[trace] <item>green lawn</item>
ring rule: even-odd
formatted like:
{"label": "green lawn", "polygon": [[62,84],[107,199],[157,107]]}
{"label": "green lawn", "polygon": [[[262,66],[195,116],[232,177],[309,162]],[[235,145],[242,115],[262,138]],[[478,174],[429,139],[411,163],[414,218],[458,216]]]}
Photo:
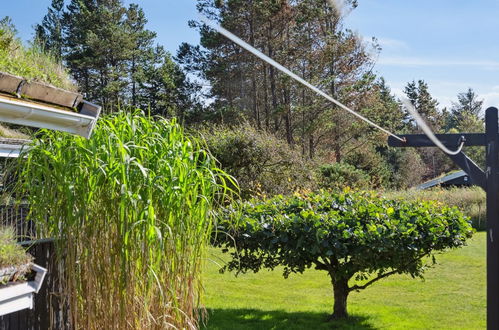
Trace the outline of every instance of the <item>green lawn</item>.
{"label": "green lawn", "polygon": [[206,294],[204,300],[209,316],[205,329],[383,329],[485,329],[485,233],[480,232],[469,242],[469,246],[437,256],[438,264],[427,272],[425,281],[404,276],[396,276],[380,281],[369,288],[358,293],[352,293],[349,298],[350,320],[340,323],[329,323],[324,321],[333,308],[332,289],[327,276],[324,272],[312,270],[307,271],[302,275],[291,275],[289,279],[284,279],[280,270],[241,275],[236,278],[232,273],[220,274],[218,265],[225,256],[215,249],[211,251],[204,275]]}

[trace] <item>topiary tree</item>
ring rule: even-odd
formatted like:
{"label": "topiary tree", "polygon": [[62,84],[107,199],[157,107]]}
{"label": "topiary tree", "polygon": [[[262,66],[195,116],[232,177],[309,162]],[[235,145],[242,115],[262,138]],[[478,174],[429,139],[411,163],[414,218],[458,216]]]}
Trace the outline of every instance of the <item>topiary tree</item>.
{"label": "topiary tree", "polygon": [[347,299],[350,292],[364,289],[382,279],[394,274],[408,274],[414,277],[422,277],[427,264],[435,263],[435,254],[440,251],[463,246],[467,238],[472,236],[473,230],[466,218],[455,208],[450,208],[438,203],[425,201],[405,202],[401,200],[387,200],[373,193],[344,191],[336,194],[324,192],[287,197],[279,196],[263,201],[249,201],[236,208],[227,209],[221,227],[228,235],[217,234],[214,244],[223,248],[223,252],[230,252],[232,258],[221,270],[232,270],[243,273],[249,271],[257,272],[263,268],[273,269],[278,266],[284,266],[284,278],[291,273],[301,273],[312,267],[329,272],[334,292],[334,308],[331,320],[347,317]]}

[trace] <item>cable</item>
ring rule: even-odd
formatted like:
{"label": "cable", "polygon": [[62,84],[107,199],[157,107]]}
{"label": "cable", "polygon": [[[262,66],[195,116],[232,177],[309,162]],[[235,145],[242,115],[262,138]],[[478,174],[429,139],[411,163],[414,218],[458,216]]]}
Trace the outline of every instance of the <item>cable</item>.
{"label": "cable", "polygon": [[302,78],[255,48],[233,34],[229,31],[218,25],[200,14],[200,19],[208,26],[220,33],[240,46],[274,67],[297,81],[333,103],[374,127],[395,138],[405,143],[405,140],[378,125],[344,105],[318,88],[306,81]]}
{"label": "cable", "polygon": [[464,146],[465,142],[466,141],[462,140],[460,145],[456,151],[451,151],[444,146],[441,142],[434,134],[431,129],[426,123],[409,100],[405,98],[400,99],[404,105],[413,118],[414,118],[419,126],[427,136],[436,146],[449,155],[455,155],[459,154]]}

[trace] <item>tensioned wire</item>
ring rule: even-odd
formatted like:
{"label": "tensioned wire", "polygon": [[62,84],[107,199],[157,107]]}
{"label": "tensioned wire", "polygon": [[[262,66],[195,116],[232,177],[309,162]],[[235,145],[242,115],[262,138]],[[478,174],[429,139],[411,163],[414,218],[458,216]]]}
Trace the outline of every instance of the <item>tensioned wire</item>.
{"label": "tensioned wire", "polygon": [[465,140],[461,141],[460,145],[456,151],[452,151],[445,147],[441,142],[434,134],[430,127],[426,123],[409,100],[405,98],[402,98],[402,102],[407,110],[416,121],[419,126],[422,130],[433,143],[444,152],[450,155],[455,155],[459,154],[464,146]]}
{"label": "tensioned wire", "polygon": [[[274,67],[292,78],[298,82],[312,90],[319,95],[372,126],[378,129],[402,142],[406,142],[406,140],[378,125],[367,118],[356,112],[313,85],[282,65],[247,43],[229,31],[200,14],[200,19],[207,25],[240,46]],[[449,155],[455,155],[461,152],[465,142],[461,141],[460,147],[455,151],[451,151],[442,144],[436,137],[432,131],[409,101],[403,100],[404,103],[408,111],[415,119],[419,126],[428,137],[436,146]]]}
{"label": "tensioned wire", "polygon": [[309,88],[319,95],[322,96],[331,102],[369,124],[372,126],[397,139],[404,142],[405,140],[385,129],[358,113],[343,104],[291,71],[263,53],[222,27],[201,15],[200,16],[201,20],[207,25],[223,35],[237,44],[274,67],[289,76],[303,85]]}

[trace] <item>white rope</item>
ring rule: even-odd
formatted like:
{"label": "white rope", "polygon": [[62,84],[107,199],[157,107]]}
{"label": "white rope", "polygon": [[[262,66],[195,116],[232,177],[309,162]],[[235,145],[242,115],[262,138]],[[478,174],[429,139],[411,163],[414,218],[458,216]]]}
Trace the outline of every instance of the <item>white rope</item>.
{"label": "white rope", "polygon": [[461,141],[460,145],[456,151],[452,151],[445,147],[441,142],[434,134],[430,127],[426,123],[409,100],[405,98],[402,98],[402,102],[408,111],[411,115],[416,121],[418,125],[432,142],[439,148],[444,152],[450,155],[455,155],[459,154],[464,146],[465,141]]}
{"label": "white rope", "polygon": [[207,25],[245,49],[282,72],[294,79],[303,85],[309,88],[319,95],[320,95],[345,110],[376,128],[393,137],[405,143],[405,140],[385,129],[376,124],[370,120],[359,114],[319,89],[285,67],[236,36],[227,30],[203,16],[200,14],[200,19]]}

